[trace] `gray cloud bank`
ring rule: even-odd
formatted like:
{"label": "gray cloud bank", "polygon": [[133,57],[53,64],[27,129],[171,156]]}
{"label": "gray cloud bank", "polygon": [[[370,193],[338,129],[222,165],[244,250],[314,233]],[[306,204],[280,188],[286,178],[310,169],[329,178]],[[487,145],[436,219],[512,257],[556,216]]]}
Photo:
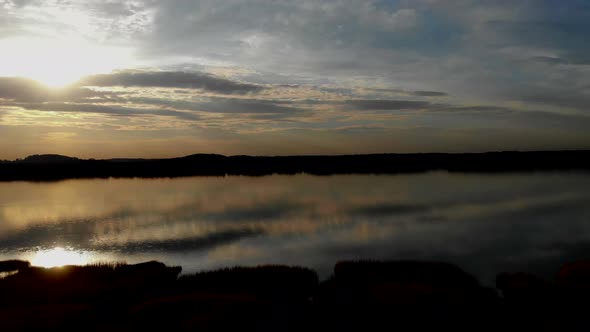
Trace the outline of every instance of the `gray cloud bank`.
{"label": "gray cloud bank", "polygon": [[119,72],[89,76],[81,80],[78,84],[82,85],[104,87],[122,86],[123,87],[151,87],[174,88],[201,89],[213,92],[225,94],[241,94],[259,92],[264,88],[257,85],[238,82],[201,73],[158,71],[147,72],[143,71],[128,71],[126,72]]}
{"label": "gray cloud bank", "polygon": [[[151,132],[139,132],[134,137],[166,139],[199,148],[215,145],[210,152],[241,153],[236,147],[248,148],[253,153],[301,152],[300,145],[321,153],[424,151],[461,150],[498,149],[590,148],[590,45],[586,41],[590,25],[590,3],[585,0],[492,1],[482,0],[447,1],[331,0],[229,0],[111,1],[12,1],[0,9],[0,38],[31,36],[42,29],[48,35],[76,30],[75,22],[62,22],[47,9],[71,10],[88,16],[88,32],[82,32],[84,39],[102,46],[127,46],[139,62],[148,61],[144,68],[132,61],[111,74],[90,75],[65,88],[50,88],[27,78],[0,77],[0,119],[6,138],[9,126],[44,126],[26,113],[39,111],[56,126],[65,118],[75,118],[77,113],[99,114],[87,128],[112,128],[92,135],[107,137],[120,135],[114,128],[138,129],[150,127]],[[64,125],[63,132],[77,131]],[[168,125],[166,132],[156,130]]]}
{"label": "gray cloud bank", "polygon": [[[0,107],[17,107],[21,109],[69,114],[101,114],[118,117],[155,116],[169,117],[191,122],[204,121],[202,114],[237,115],[250,115],[249,120],[271,121],[292,120],[295,127],[308,128],[315,122],[314,128],[332,128],[358,126],[358,121],[379,126],[381,119],[371,120],[372,114],[404,114],[410,117],[405,122],[413,126],[440,128],[502,128],[584,130],[590,127],[590,118],[582,114],[565,114],[534,109],[522,110],[504,106],[484,105],[465,106],[453,104],[445,93],[432,91],[389,89],[369,89],[368,96],[373,92],[386,93],[400,93],[404,96],[413,96],[413,99],[369,99],[351,89],[342,89],[308,86],[265,85],[265,90],[279,89],[263,97],[225,95],[231,93],[233,88],[250,87],[249,83],[238,83],[231,80],[215,78],[206,74],[195,73],[149,72],[120,72],[111,74],[95,75],[84,78],[79,83],[61,88],[50,88],[33,80],[22,78],[0,77]],[[279,91],[284,88],[294,89],[296,95],[304,90],[323,94],[328,93],[338,98],[285,99]],[[316,118],[329,115],[333,116],[361,116],[357,122],[317,122]],[[166,94],[143,94],[123,88],[127,86],[167,90]],[[220,85],[198,85],[210,81],[224,83]],[[100,86],[104,89],[97,90],[86,86]],[[215,96],[207,95],[208,92],[223,93]],[[258,91],[258,85],[252,85],[252,91]],[[269,122],[267,130],[273,129]],[[192,93],[191,87],[199,90]],[[244,125],[251,125],[247,120]]]}
{"label": "gray cloud bank", "polygon": [[10,100],[20,102],[38,102],[61,101],[74,101],[97,97],[98,98],[107,98],[114,97],[116,94],[112,92],[101,92],[89,89],[76,87],[58,88],[50,88],[32,79],[17,77],[0,77],[0,99]]}

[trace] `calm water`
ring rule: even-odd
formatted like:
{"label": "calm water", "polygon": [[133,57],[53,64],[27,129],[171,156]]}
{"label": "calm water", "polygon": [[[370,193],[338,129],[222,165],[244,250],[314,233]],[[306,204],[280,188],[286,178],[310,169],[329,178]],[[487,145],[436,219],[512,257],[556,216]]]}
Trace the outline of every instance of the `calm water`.
{"label": "calm water", "polygon": [[76,180],[52,183],[0,183],[0,259],[21,258],[30,260],[39,265],[104,261],[126,261],[131,263],[153,259],[184,267],[185,272],[237,265],[278,264],[301,265],[316,268],[324,278],[329,275],[335,262],[345,259],[437,259],[456,263],[488,285],[498,272],[525,270],[551,276],[562,263],[579,258],[590,258],[590,173],[543,173],[492,175],[449,174],[441,173],[388,176],[290,176],[160,179]]}

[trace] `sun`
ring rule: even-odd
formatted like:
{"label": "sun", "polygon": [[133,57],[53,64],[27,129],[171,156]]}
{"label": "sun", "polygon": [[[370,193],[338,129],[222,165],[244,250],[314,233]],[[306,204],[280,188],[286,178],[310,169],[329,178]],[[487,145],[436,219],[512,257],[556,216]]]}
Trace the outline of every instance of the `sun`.
{"label": "sun", "polygon": [[131,52],[124,48],[94,44],[82,38],[71,37],[49,38],[19,37],[2,40],[0,44],[2,51],[0,66],[0,76],[14,76],[31,78],[51,87],[60,87],[77,81],[87,75],[99,73],[107,73],[119,68],[127,66],[132,62]]}
{"label": "sun", "polygon": [[45,267],[45,268],[58,267],[69,265],[87,265],[90,258],[88,254],[83,252],[78,252],[73,250],[57,247],[49,250],[45,250],[37,252],[31,260],[31,264],[34,266]]}

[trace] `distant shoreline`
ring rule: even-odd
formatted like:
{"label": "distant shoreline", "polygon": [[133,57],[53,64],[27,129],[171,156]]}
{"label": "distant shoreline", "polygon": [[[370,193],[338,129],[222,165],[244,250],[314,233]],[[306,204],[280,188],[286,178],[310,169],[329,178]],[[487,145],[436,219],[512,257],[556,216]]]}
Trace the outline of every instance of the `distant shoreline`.
{"label": "distant shoreline", "polygon": [[0,161],[0,181],[50,181],[70,179],[110,178],[169,178],[193,176],[224,176],[229,175],[260,176],[276,174],[292,175],[303,173],[315,175],[362,174],[395,174],[440,171],[474,173],[490,173],[548,171],[583,171],[590,170],[590,150],[573,151],[496,152],[478,153],[437,153],[352,155],[330,156],[226,156],[214,154],[197,154],[179,158],[159,159],[81,159],[57,155],[33,155],[22,160]]}

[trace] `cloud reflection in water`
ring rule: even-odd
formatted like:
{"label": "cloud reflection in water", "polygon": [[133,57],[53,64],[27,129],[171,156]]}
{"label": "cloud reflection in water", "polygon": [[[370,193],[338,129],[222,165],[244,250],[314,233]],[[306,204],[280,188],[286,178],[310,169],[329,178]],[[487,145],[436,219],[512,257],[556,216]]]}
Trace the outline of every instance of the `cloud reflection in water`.
{"label": "cloud reflection in water", "polygon": [[0,183],[0,256],[10,258],[29,256],[38,247],[49,249],[57,247],[70,248],[75,252],[91,252],[96,259],[134,262],[151,258],[182,266],[188,271],[232,265],[250,265],[272,263],[305,265],[318,269],[325,277],[336,260],[365,258],[384,259],[443,259],[459,264],[484,279],[499,271],[530,268],[542,273],[552,273],[555,266],[581,255],[579,248],[590,246],[590,211],[586,203],[590,193],[590,173],[541,173],[486,175],[440,173],[387,176],[311,176],[225,177],[141,180],[137,179],[68,181],[53,183]]}

